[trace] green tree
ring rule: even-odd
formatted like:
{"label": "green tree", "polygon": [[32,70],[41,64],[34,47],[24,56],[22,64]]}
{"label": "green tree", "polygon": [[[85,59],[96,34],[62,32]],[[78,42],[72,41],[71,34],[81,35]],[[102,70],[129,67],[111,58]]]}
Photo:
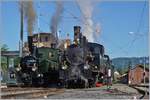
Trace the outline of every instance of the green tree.
{"label": "green tree", "polygon": [[3,44],[1,48],[1,51],[7,51],[9,49],[7,45],[5,44]]}
{"label": "green tree", "polygon": [[[2,71],[6,71],[7,69],[7,61],[6,57],[1,56],[1,65]],[[5,44],[3,44],[1,48],[1,51],[7,51],[9,49],[7,45]]]}
{"label": "green tree", "polygon": [[123,69],[120,67],[118,67],[117,70],[119,73],[119,74],[123,74]]}
{"label": "green tree", "polygon": [[122,75],[126,73],[127,71],[128,73],[128,67],[122,67],[124,68],[119,67],[118,69],[117,67],[117,71]]}
{"label": "green tree", "polygon": [[[3,83],[4,81],[4,84],[7,80],[7,58],[3,56],[1,56],[1,66],[2,74],[2,78],[1,82]],[[9,49],[7,45],[5,44],[3,44],[0,49],[2,50],[0,51],[7,51]]]}

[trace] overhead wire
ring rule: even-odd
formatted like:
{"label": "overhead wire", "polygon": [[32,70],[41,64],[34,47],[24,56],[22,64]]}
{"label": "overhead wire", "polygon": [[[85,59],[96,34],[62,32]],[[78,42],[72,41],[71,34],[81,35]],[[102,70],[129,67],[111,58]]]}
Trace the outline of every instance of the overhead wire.
{"label": "overhead wire", "polygon": [[[141,36],[145,36],[145,34],[141,34],[139,33],[141,28],[142,24],[143,17],[146,4],[146,2],[145,2],[143,7],[142,10],[140,17],[139,25],[138,26],[136,34],[136,38],[135,36],[134,38],[131,42],[129,41],[125,46],[121,47],[117,45],[116,46],[116,47],[126,54],[128,54],[128,49],[127,51],[125,50],[124,49],[124,48],[127,49],[125,48],[129,49],[127,47],[131,48],[132,45],[133,47],[134,42],[139,38],[141,38]],[[110,40],[109,39],[109,41],[110,41]],[[111,42],[112,44],[112,41]],[[114,44],[114,43],[113,42],[113,44]]]}
{"label": "overhead wire", "polygon": [[[128,51],[124,50],[124,47],[125,47],[125,48],[129,46],[130,48],[139,37],[144,36],[144,34],[142,35],[143,34],[139,34],[141,28],[143,16],[146,4],[146,3],[145,1],[144,6],[142,9],[142,12],[140,16],[140,20],[137,30],[136,34],[137,32],[136,36],[137,35],[130,43],[129,41],[127,45],[128,46],[121,47],[117,45],[116,44],[116,48],[120,49],[120,50],[126,54],[128,54]],[[64,12],[65,11],[72,16],[72,18],[86,25],[88,24],[84,22],[86,21],[84,21],[80,18],[71,12],[67,9],[64,8]],[[49,26],[49,23],[48,23],[40,17],[40,18],[43,22]],[[78,4],[76,2],[76,4],[79,8],[80,12],[82,13],[82,12]],[[85,15],[84,17],[86,18]],[[41,16],[42,16],[42,15],[41,14]],[[110,40],[109,39],[109,41],[110,41]],[[112,41],[111,42],[112,44]],[[114,43],[113,42],[113,44],[114,44]]]}
{"label": "overhead wire", "polygon": [[[142,11],[143,12],[141,12],[139,24],[136,32],[136,36],[134,38],[130,43],[129,41],[127,45],[130,49],[131,45],[132,47],[134,43],[139,37],[140,39],[142,35],[139,33],[142,25],[142,23],[144,12],[146,5],[146,0],[143,6]],[[143,35],[144,37],[144,34]]]}
{"label": "overhead wire", "polygon": [[[145,36],[145,34],[141,34],[139,33],[142,25],[142,23],[144,12],[146,5],[146,0],[142,9],[141,16],[140,14],[140,19],[139,23],[136,34],[136,38],[135,36],[134,39],[130,42],[128,42],[126,46],[125,47],[125,48],[127,47],[131,48],[129,47],[133,46],[134,42],[139,38],[141,38],[141,36]],[[115,46],[123,52],[123,53],[128,54],[128,49],[127,52],[125,49],[124,51],[124,47],[121,47],[115,44]],[[109,41],[110,41],[110,40],[109,39]],[[112,44],[112,41],[111,42]],[[113,44],[114,44],[114,43],[113,42]]]}

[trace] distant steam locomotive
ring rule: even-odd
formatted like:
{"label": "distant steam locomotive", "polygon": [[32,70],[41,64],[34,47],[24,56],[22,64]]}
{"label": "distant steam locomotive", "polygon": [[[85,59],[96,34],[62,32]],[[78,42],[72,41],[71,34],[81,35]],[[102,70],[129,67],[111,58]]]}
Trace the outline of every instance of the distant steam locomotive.
{"label": "distant steam locomotive", "polygon": [[109,57],[110,56],[104,55],[104,49],[103,45],[102,45],[95,43],[88,42],[85,36],[82,35],[80,31],[80,26],[75,26],[74,29],[74,43],[69,46],[65,47],[65,48],[62,52],[60,49],[56,48],[55,44],[52,44],[51,48],[47,47],[41,47],[37,48],[32,45],[32,36],[29,36],[28,38],[30,54],[22,58],[21,57],[20,66],[16,68],[19,79],[25,84],[23,85],[27,85],[38,86],[36,85],[44,86],[48,86],[52,84],[59,86],[70,88],[92,87],[95,86],[95,83],[101,80],[101,82],[105,82],[104,80],[108,77],[107,73],[109,67],[111,70],[111,65]]}

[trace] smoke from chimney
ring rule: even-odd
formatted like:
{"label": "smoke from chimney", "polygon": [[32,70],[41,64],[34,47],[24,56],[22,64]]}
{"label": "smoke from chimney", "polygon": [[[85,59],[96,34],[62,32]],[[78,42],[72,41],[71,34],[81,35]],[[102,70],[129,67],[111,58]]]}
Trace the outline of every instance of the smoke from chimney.
{"label": "smoke from chimney", "polygon": [[33,6],[33,1],[32,0],[30,1],[22,1],[23,5],[24,12],[25,14],[24,13],[25,17],[25,18],[27,22],[27,24],[28,36],[32,36],[33,31],[36,18],[36,13]]}
{"label": "smoke from chimney", "polygon": [[83,15],[84,20],[83,18],[84,23],[83,28],[83,33],[87,38],[89,42],[94,42],[94,34],[93,23],[92,16],[93,8],[93,4],[92,0],[77,0],[77,2]]}
{"label": "smoke from chimney", "polygon": [[97,23],[95,27],[95,30],[96,36],[99,36],[101,32],[101,28],[100,23]]}
{"label": "smoke from chimney", "polygon": [[55,37],[57,37],[57,29],[59,24],[61,20],[61,15],[63,12],[63,2],[61,1],[56,1],[56,10],[54,14],[51,19],[51,24],[50,28]]}

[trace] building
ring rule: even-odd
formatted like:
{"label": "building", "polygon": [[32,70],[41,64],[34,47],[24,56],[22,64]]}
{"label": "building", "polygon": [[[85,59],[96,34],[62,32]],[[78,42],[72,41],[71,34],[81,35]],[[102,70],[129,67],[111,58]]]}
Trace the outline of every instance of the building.
{"label": "building", "polygon": [[[140,65],[136,65],[136,67],[132,69],[129,70],[128,75],[128,83],[129,85],[140,84],[144,83],[144,66]],[[147,68],[145,68],[145,82],[148,83],[149,81],[149,69]]]}
{"label": "building", "polygon": [[[137,65],[133,68],[131,70],[130,68],[128,72],[124,74],[119,78],[121,83],[132,85],[143,84],[144,82],[144,66],[142,65]],[[149,83],[149,68],[146,67],[145,70],[145,83]]]}
{"label": "building", "polygon": [[15,65],[17,65],[18,64],[16,60],[19,56],[19,51],[1,51],[1,56],[2,60],[1,65],[1,76],[0,76],[2,84],[3,83],[8,83],[12,81],[10,75],[10,70],[8,69],[13,69],[14,70]]}

